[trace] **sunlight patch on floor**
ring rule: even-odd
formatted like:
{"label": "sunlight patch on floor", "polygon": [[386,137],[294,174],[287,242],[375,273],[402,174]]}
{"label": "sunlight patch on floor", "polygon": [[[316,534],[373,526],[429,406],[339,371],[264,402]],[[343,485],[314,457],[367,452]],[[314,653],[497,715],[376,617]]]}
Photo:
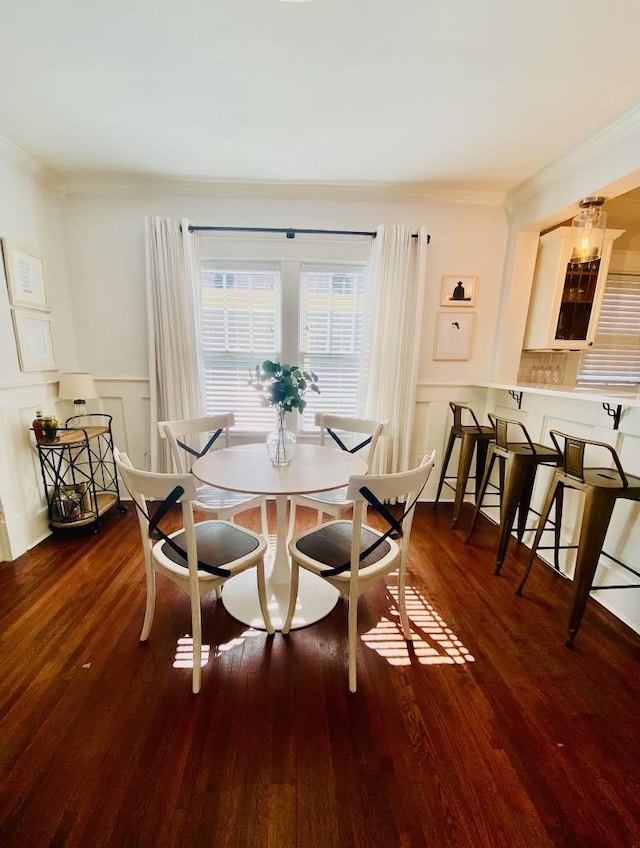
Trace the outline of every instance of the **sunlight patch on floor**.
{"label": "sunlight patch on floor", "polygon": [[413,588],[406,588],[406,602],[412,641],[408,645],[403,636],[399,613],[397,606],[397,586],[389,586],[388,590],[395,602],[396,608],[391,611],[388,617],[383,617],[374,628],[362,636],[363,642],[394,666],[407,666],[416,661],[420,664],[462,664],[476,661],[429,601]]}
{"label": "sunlight patch on floor", "polygon": [[218,652],[221,653],[227,652],[243,644],[246,639],[253,638],[262,635],[262,631],[253,628],[249,628],[238,636],[224,643],[221,643],[218,647]]}
{"label": "sunlight patch on floor", "polygon": [[[178,639],[175,657],[173,664],[173,668],[193,668],[194,661],[193,652],[193,639],[187,634]],[[207,664],[209,658],[210,646],[203,644],[201,647],[201,657],[200,666],[203,667]]]}
{"label": "sunlight patch on floor", "polygon": [[[184,636],[178,639],[175,656],[173,664],[173,668],[193,668],[193,639],[189,634],[185,634]],[[249,628],[238,636],[226,642],[216,646],[214,654],[218,656],[244,644],[246,639],[262,635],[261,631],[251,628]],[[211,654],[211,646],[203,644],[201,647],[201,667],[206,666]]]}

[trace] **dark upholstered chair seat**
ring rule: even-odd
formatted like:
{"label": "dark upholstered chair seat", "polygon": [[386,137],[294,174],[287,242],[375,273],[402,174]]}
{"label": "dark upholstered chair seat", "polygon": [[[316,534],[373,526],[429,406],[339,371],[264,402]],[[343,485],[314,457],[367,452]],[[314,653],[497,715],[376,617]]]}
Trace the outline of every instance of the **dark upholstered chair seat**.
{"label": "dark upholstered chair seat", "polygon": [[[199,561],[213,567],[224,567],[233,572],[233,561],[240,559],[254,552],[259,547],[259,541],[254,537],[249,535],[242,529],[226,522],[214,521],[206,521],[195,525],[195,532]],[[186,558],[182,556],[164,541],[161,545],[162,554],[168,559],[182,569],[187,569]],[[180,547],[186,551],[187,546],[186,535],[183,530],[170,535],[171,539]],[[200,574],[207,574],[200,569]]]}
{"label": "dark upholstered chair seat", "polygon": [[[326,569],[339,567],[350,561],[353,526],[351,521],[333,521],[311,531],[297,540],[296,547],[298,552],[316,563],[315,570],[319,573]],[[360,570],[366,569],[378,563],[386,557],[392,549],[397,550],[395,543],[385,540],[369,555],[360,562]],[[374,543],[382,534],[366,526],[361,526],[360,531],[360,550],[364,551]],[[348,570],[343,576],[345,580],[349,580]]]}

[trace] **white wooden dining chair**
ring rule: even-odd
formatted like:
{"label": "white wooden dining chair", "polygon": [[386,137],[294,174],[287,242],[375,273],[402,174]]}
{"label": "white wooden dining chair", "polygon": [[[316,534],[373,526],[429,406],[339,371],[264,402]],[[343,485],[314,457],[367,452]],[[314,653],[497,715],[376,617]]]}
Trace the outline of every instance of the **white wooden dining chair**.
{"label": "white wooden dining chair", "polygon": [[[168,440],[175,469],[178,473],[189,473],[194,461],[212,450],[230,446],[230,430],[235,424],[235,414],[228,412],[192,419],[165,421],[157,422],[160,436]],[[252,509],[259,508],[261,512],[261,532],[268,538],[268,531],[266,498],[261,495],[250,495],[221,489],[214,486],[198,484],[194,509],[219,519],[233,520],[237,514]]]}
{"label": "white wooden dining chair", "polygon": [[[415,505],[426,484],[434,464],[435,451],[423,458],[418,468],[404,472],[382,475],[360,475],[351,477],[347,488],[347,498],[354,504],[352,520],[334,520],[302,533],[291,540],[289,546],[292,564],[291,585],[288,611],[281,633],[289,633],[295,614],[300,568],[315,574],[335,587],[348,602],[348,675],[350,692],[356,692],[357,612],[358,598],[380,579],[398,569],[398,606],[403,635],[408,642],[411,638],[405,595],[407,562],[410,537]],[[376,510],[389,525],[389,529],[383,532],[362,522],[366,503]],[[383,504],[404,499],[402,516],[397,517]]]}
{"label": "white wooden dining chair", "polygon": [[[250,568],[256,568],[260,607],[267,632],[274,633],[267,605],[264,565],[264,555],[268,544],[262,536],[226,521],[212,520],[194,523],[193,509],[196,502],[196,484],[192,474],[168,474],[143,471],[134,468],[127,455],[116,448],[114,452],[117,470],[136,507],[142,540],[147,590],[145,614],[140,641],[148,640],[154,616],[156,596],[156,573],[163,574],[190,597],[193,647],[193,664],[192,687],[194,693],[200,692],[202,643],[201,598],[218,589],[230,578]],[[166,534],[160,528],[160,521],[175,503],[181,504],[182,529]],[[152,500],[160,502],[149,508]]]}
{"label": "white wooden dining chair", "polygon": [[[332,446],[362,457],[371,466],[378,441],[383,432],[386,422],[322,413],[316,413],[315,423],[320,429],[320,445],[325,446]],[[290,499],[289,528],[289,538],[295,534],[296,507],[302,506],[317,510],[317,522],[321,523],[324,513],[334,518],[339,518],[354,505],[347,495],[347,486],[309,495],[296,495]]]}

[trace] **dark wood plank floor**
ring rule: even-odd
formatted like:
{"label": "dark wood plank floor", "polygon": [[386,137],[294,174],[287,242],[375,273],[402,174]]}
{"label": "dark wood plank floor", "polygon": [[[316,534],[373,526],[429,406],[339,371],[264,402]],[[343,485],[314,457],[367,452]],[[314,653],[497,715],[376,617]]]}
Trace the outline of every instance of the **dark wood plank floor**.
{"label": "dark wood plank floor", "polygon": [[0,665],[0,845],[5,848],[130,846],[244,848],[549,848],[638,848],[640,844],[640,639],[591,600],[573,652],[563,646],[570,584],[542,565],[535,568],[524,599],[514,595],[524,556],[513,541],[501,578],[492,576],[494,528],[484,520],[469,547],[462,544],[469,511],[452,532],[450,506],[420,505],[414,525],[409,606],[416,640],[409,649],[400,637],[393,580],[360,601],[359,692],[351,696],[347,689],[345,608],[340,604],[324,621],[286,637],[246,631],[212,596],[204,602],[204,642],[211,647],[200,695],[191,695],[189,667],[174,667],[178,641],[189,632],[189,601],[161,577],[155,623],[148,644],[139,644],[145,594],[136,517],[112,515],[98,536],[48,540],[14,563],[0,565],[1,642]]}

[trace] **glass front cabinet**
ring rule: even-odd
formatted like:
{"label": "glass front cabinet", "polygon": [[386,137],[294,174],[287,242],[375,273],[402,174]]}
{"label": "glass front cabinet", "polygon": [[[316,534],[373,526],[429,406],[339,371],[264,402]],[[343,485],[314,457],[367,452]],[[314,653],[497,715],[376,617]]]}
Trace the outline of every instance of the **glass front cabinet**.
{"label": "glass front cabinet", "polygon": [[531,299],[523,348],[527,350],[579,350],[587,348],[593,344],[614,240],[623,234],[624,230],[606,230],[601,258],[581,263],[571,261],[571,227],[560,227],[540,237],[534,274]]}

